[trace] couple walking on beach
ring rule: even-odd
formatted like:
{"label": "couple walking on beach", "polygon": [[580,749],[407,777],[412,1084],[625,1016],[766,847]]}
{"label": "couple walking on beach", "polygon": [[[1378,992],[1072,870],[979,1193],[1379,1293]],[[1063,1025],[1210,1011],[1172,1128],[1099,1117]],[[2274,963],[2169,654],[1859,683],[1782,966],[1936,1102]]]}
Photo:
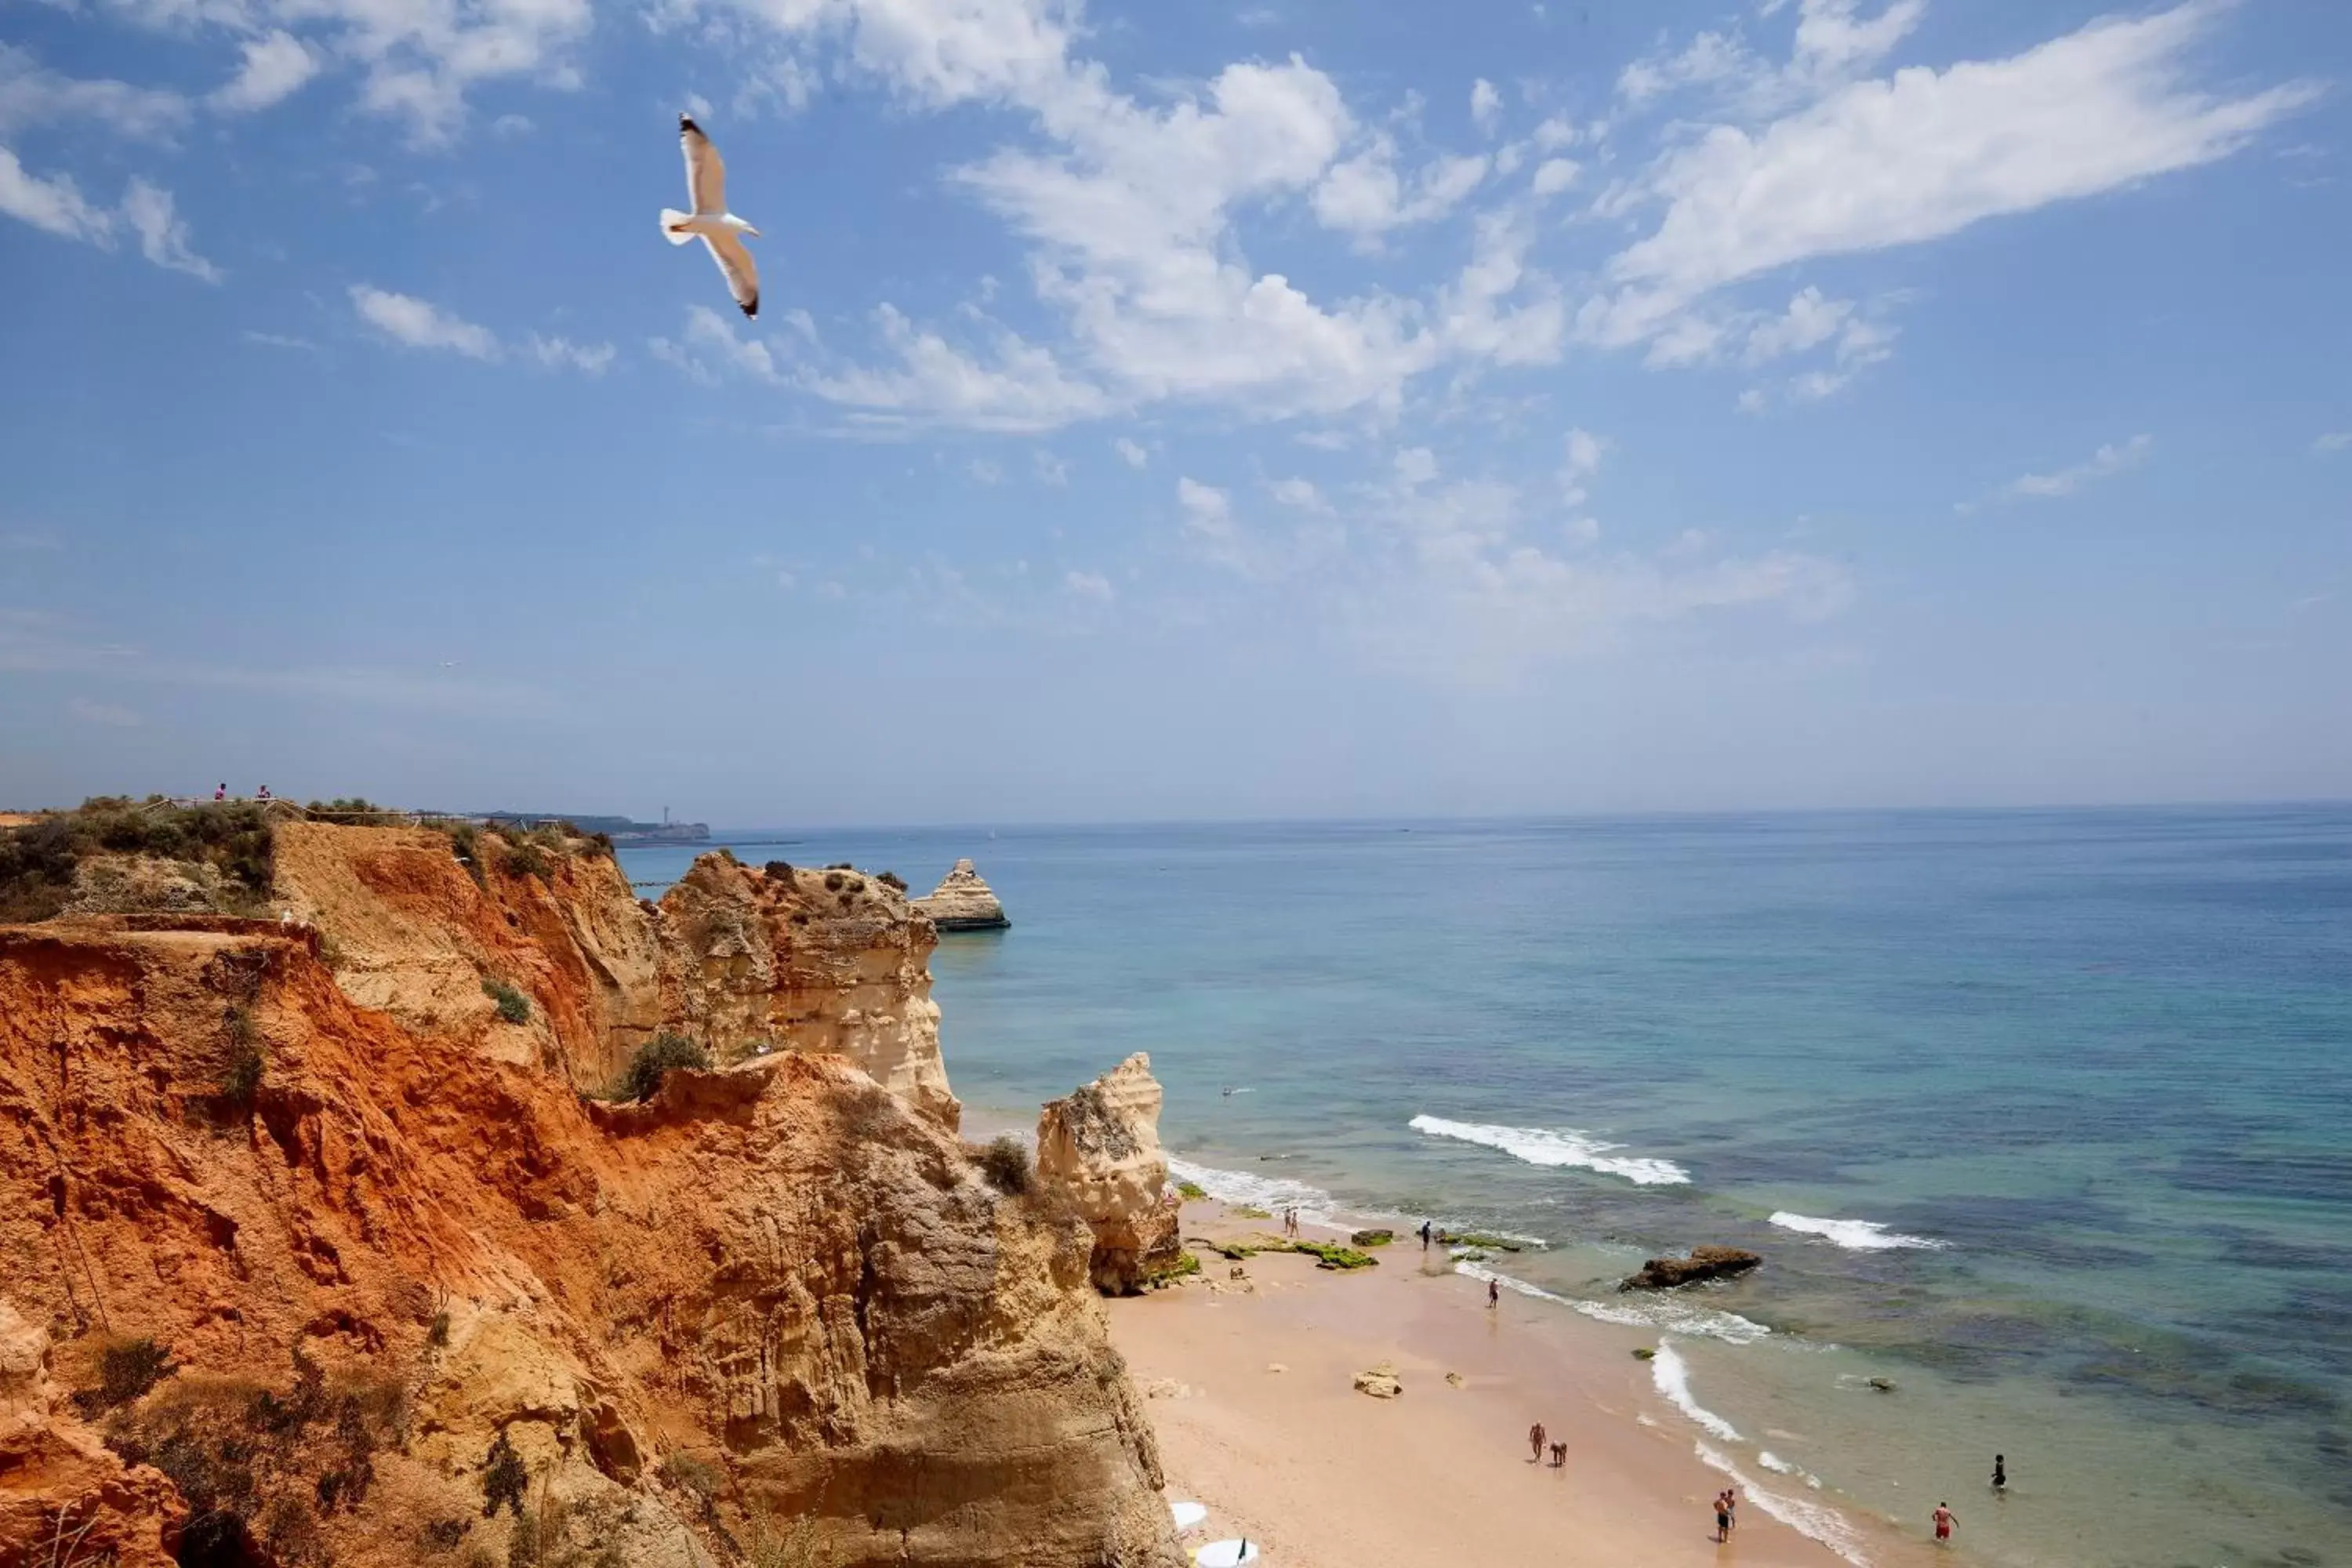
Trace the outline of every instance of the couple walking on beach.
{"label": "couple walking on beach", "polygon": [[1549,1441],[1544,1425],[1538,1420],[1531,1426],[1528,1434],[1531,1450],[1531,1463],[1541,1463],[1549,1451],[1551,1468],[1564,1468],[1567,1445],[1560,1441]]}

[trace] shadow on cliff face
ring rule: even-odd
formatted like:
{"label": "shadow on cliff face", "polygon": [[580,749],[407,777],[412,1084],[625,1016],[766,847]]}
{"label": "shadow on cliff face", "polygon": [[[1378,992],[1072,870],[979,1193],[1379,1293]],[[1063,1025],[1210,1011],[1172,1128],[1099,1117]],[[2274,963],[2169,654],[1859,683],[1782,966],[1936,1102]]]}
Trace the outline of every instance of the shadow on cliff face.
{"label": "shadow on cliff face", "polygon": [[[787,1002],[668,979],[709,957],[588,868],[492,898],[402,832],[320,828],[298,852],[307,927],[231,921],[71,921],[0,931],[0,1179],[32,1200],[0,1207],[0,1559],[67,1526],[87,1559],[153,1568],[166,1562],[384,1564],[432,1558],[676,1565],[744,1561],[756,1540],[815,1542],[834,1563],[1181,1563],[1160,1499],[1157,1453],[1087,1284],[1089,1236],[1065,1205],[991,1187],[945,1121],[919,921],[890,895],[751,886],[748,900]],[[697,1018],[756,1023],[774,1048],[708,1071],[670,1071],[643,1104],[596,1104],[576,1092],[572,1064],[628,1055],[583,1034],[597,1017],[691,1029]],[[474,964],[500,960],[559,1048],[508,1049]],[[81,1409],[72,1394],[103,1388],[102,1346],[147,1340],[173,1367],[144,1391]],[[485,1483],[510,1453],[526,1491],[498,1508]],[[887,1092],[861,1063],[904,1066],[908,1094]],[[723,893],[759,874],[721,866],[709,874]],[[536,922],[503,902],[545,899]]]}

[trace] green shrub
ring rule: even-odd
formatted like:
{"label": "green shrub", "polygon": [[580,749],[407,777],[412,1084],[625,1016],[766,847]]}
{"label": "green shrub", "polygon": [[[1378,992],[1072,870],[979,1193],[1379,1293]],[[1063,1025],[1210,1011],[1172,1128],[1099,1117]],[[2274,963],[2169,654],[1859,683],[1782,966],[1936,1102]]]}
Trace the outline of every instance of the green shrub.
{"label": "green shrub", "polygon": [[528,841],[509,845],[505,857],[503,868],[511,875],[533,877],[545,883],[551,876],[553,868],[546,851],[540,843]]}
{"label": "green shrub", "polygon": [[500,1507],[509,1507],[519,1521],[522,1520],[529,1484],[528,1471],[503,1426],[487,1454],[482,1478],[485,1500],[482,1517],[494,1518]]}
{"label": "green shrub", "polygon": [[1228,1209],[1226,1213],[1234,1217],[1255,1219],[1267,1219],[1273,1217],[1270,1212],[1263,1208],[1247,1205],[1236,1205]]}
{"label": "green shrub", "polygon": [[398,809],[381,805],[363,797],[339,797],[326,802],[312,800],[305,808],[311,820],[344,825],[373,826],[404,820],[407,815]]}
{"label": "green shrub", "polygon": [[529,998],[518,988],[508,982],[486,979],[480,984],[483,994],[494,1001],[499,1017],[504,1022],[512,1025],[520,1025],[528,1022],[532,1015]]}
{"label": "green shrub", "polygon": [[168,1350],[151,1337],[143,1336],[113,1342],[102,1347],[99,1359],[100,1386],[77,1396],[75,1403],[88,1415],[136,1402],[158,1384],[180,1370],[171,1360]]}
{"label": "green shrub", "polygon": [[266,905],[272,877],[271,834],[265,810],[250,803],[204,803],[190,806],[102,796],[90,798],[76,810],[49,816],[23,827],[0,830],[0,921],[40,921],[58,913],[72,895],[77,867],[98,854],[137,856],[210,867],[226,879],[227,902],[234,911],[258,913]]}
{"label": "green shrub", "polygon": [[665,1031],[638,1047],[623,1076],[620,1098],[640,1101],[650,1100],[658,1089],[664,1078],[672,1069],[709,1070],[712,1063],[709,1053],[699,1042]]}
{"label": "green shrub", "polygon": [[1202,1272],[1202,1265],[1197,1256],[1189,1250],[1181,1250],[1172,1261],[1161,1267],[1146,1271],[1146,1281],[1156,1286],[1185,1277]]}
{"label": "green shrub", "polygon": [[716,1467],[692,1455],[680,1452],[668,1455],[660,1465],[659,1473],[665,1480],[693,1495],[705,1516],[710,1513],[724,1486],[725,1477]]}
{"label": "green shrub", "polygon": [[1030,1150],[1017,1138],[1008,1134],[997,1137],[981,1152],[980,1163],[984,1178],[1000,1192],[1015,1196],[1027,1193],[1034,1181]]}
{"label": "green shrub", "polygon": [[1186,1201],[1195,1201],[1206,1199],[1208,1194],[1205,1190],[1198,1184],[1188,1180],[1180,1180],[1177,1184],[1177,1188],[1180,1197]]}
{"label": "green shrub", "polygon": [[898,874],[892,870],[885,870],[876,877],[877,881],[902,894],[908,890],[908,884]]}
{"label": "green shrub", "polygon": [[263,1079],[266,1060],[249,1009],[240,1005],[233,1005],[225,1011],[224,1026],[229,1047],[216,1083],[218,1097],[229,1106],[239,1110],[250,1108]]}

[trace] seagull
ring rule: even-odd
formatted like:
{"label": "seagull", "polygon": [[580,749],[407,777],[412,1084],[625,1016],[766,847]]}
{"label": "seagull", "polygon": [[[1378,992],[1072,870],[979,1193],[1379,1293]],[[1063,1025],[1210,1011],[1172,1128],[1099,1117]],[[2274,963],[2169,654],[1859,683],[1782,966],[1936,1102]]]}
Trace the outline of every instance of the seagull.
{"label": "seagull", "polygon": [[746,318],[756,318],[759,300],[757,268],[740,236],[759,237],[761,231],[727,210],[724,188],[724,164],[717,149],[689,116],[679,116],[680,139],[686,163],[691,213],[665,208],[660,214],[663,233],[672,245],[684,245],[698,235],[726,279],[731,296]]}

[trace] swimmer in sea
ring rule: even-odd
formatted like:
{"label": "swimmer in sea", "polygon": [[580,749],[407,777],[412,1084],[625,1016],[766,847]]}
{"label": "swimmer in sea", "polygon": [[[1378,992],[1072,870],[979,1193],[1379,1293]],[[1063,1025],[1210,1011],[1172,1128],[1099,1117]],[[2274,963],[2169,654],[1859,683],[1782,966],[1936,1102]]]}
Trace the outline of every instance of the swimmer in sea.
{"label": "swimmer in sea", "polygon": [[1946,1502],[1939,1502],[1932,1515],[1936,1540],[1940,1542],[1949,1542],[1958,1518]]}
{"label": "swimmer in sea", "polygon": [[1997,1453],[1994,1462],[1990,1486],[1997,1491],[2005,1490],[2007,1484],[2004,1456]]}

